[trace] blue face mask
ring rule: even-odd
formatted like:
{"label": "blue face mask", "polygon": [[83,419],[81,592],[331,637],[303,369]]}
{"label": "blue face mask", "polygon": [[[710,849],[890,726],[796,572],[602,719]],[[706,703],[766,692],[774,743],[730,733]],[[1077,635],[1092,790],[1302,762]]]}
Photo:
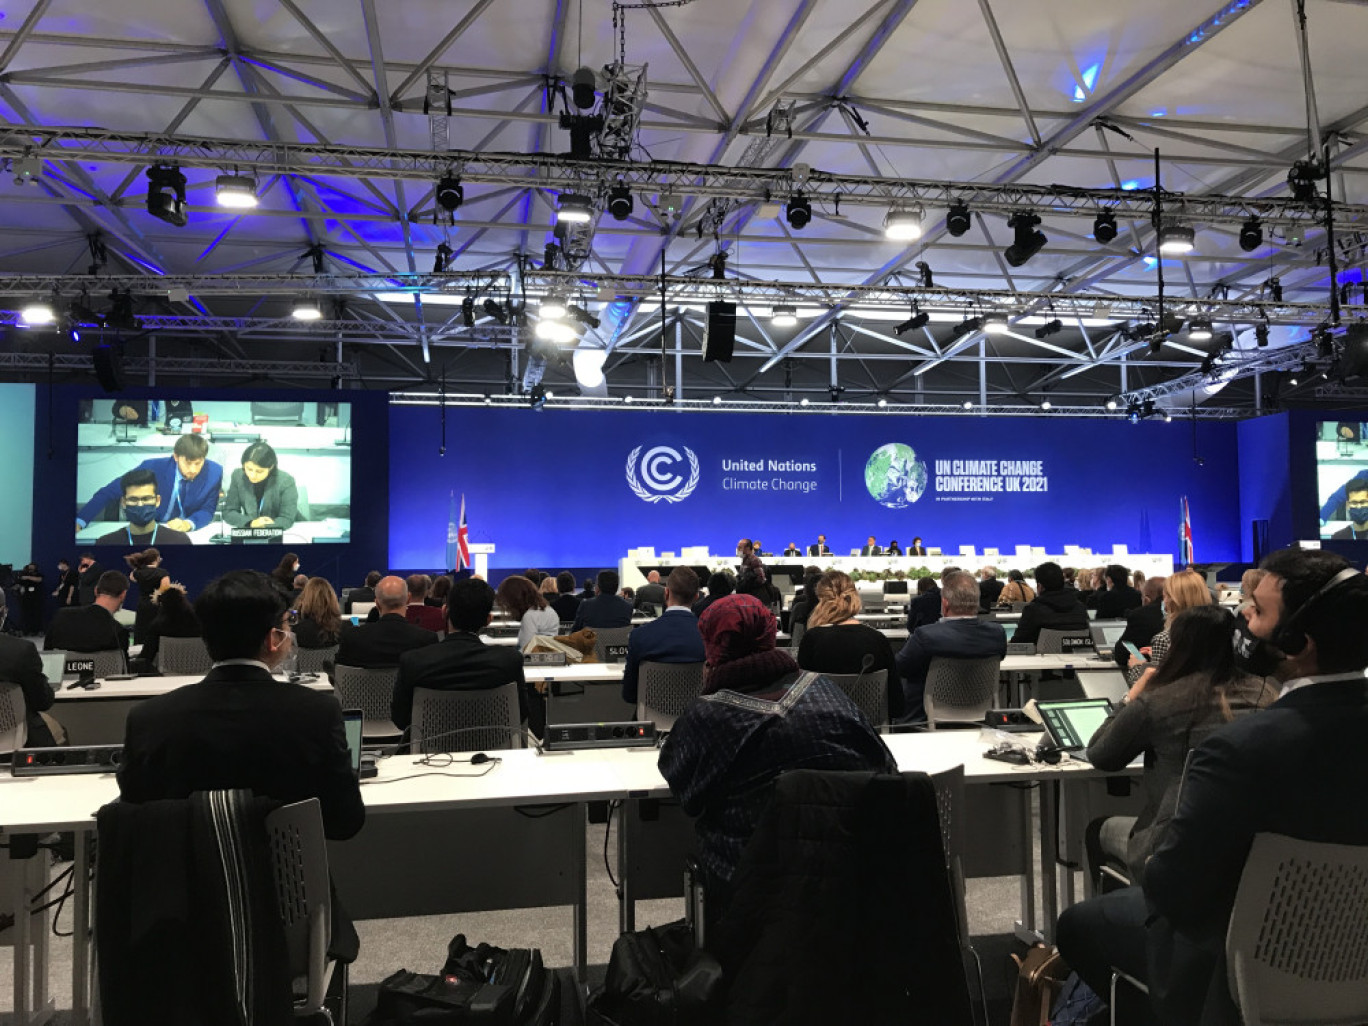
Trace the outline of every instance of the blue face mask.
{"label": "blue face mask", "polygon": [[1166,617],[1167,615],[1167,607],[1165,601],[1161,600],[1161,614]]}
{"label": "blue face mask", "polygon": [[157,505],[142,505],[138,506],[125,506],[125,514],[128,522],[137,526],[146,526],[154,522],[157,517],[158,509]]}
{"label": "blue face mask", "polygon": [[1355,526],[1360,527],[1368,526],[1368,507],[1349,507],[1348,512],[1349,518]]}

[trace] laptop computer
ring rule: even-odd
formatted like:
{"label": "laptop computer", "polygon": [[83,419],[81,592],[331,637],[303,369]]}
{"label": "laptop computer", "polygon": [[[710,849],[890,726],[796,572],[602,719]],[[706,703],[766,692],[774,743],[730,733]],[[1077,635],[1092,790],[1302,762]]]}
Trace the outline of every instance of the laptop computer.
{"label": "laptop computer", "polygon": [[1103,698],[1086,699],[1037,701],[1036,706],[1048,737],[1055,747],[1071,753],[1085,749],[1093,735],[1111,713],[1111,703]]}
{"label": "laptop computer", "polygon": [[53,683],[61,681],[65,675],[67,653],[63,651],[39,651],[43,672],[48,681]]}
{"label": "laptop computer", "polygon": [[344,729],[351,758],[351,762],[354,774],[359,778],[361,773],[363,740],[363,711],[358,709],[343,710]]}
{"label": "laptop computer", "polygon": [[1127,625],[1125,621],[1093,623],[1089,628],[1099,657],[1110,658]]}
{"label": "laptop computer", "polygon": [[1016,622],[1003,622],[1001,625],[1004,631],[1007,640],[1010,644],[1017,629],[1018,625]]}

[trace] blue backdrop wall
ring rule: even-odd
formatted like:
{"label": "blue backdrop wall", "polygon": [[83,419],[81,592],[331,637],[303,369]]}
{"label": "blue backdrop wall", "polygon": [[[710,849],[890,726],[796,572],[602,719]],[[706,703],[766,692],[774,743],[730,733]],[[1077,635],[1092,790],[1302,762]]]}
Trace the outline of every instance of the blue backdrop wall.
{"label": "blue backdrop wall", "polygon": [[[1238,462],[1240,509],[1241,561],[1254,561],[1252,521],[1265,519],[1269,521],[1269,543],[1275,549],[1289,545],[1295,538],[1294,511],[1299,502],[1294,502],[1292,482],[1289,470],[1292,460],[1289,414],[1281,413],[1240,422],[1238,426]],[[1315,504],[1314,487],[1308,496],[1303,496],[1300,501]]]}
{"label": "blue backdrop wall", "polygon": [[873,534],[882,545],[895,538],[905,546],[916,536],[951,553],[964,543],[1011,552],[1020,543],[1060,552],[1069,543],[1109,552],[1114,542],[1138,551],[1177,552],[1180,498],[1189,497],[1198,561],[1236,561],[1241,556],[1236,424],[1212,423],[1175,423],[1056,419],[1046,416],[1003,419],[745,414],[676,414],[666,411],[577,411],[456,408],[447,410],[447,455],[438,456],[442,429],[436,407],[391,406],[389,565],[409,568],[445,566],[450,499],[465,495],[471,540],[495,543],[494,567],[613,565],[631,546],[676,552],[685,545],[707,545],[715,552],[730,552],[739,536],[760,537],[776,553],[791,540],[805,546],[823,531],[834,553],[847,553]]}

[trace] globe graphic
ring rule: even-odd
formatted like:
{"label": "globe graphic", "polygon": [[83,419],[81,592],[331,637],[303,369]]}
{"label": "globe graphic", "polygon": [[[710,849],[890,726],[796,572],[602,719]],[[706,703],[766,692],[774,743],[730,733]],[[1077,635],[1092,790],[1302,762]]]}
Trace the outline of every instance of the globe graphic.
{"label": "globe graphic", "polygon": [[875,450],[868,459],[865,469],[865,483],[870,496],[888,509],[904,509],[917,501],[925,491],[927,480],[926,466],[911,447],[902,443],[888,443]]}

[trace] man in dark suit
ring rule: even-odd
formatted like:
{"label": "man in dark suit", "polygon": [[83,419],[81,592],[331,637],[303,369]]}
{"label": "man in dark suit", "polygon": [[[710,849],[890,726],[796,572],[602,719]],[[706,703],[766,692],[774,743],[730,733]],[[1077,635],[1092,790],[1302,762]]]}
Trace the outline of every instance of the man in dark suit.
{"label": "man in dark suit", "polygon": [[[340,704],[333,695],[272,678],[272,673],[288,656],[294,644],[285,597],[264,573],[252,570],[232,571],[209,583],[194,604],[213,667],[203,680],[137,704],[128,715],[121,768],[117,771],[121,797],[130,803],[187,797],[197,790],[247,789],[289,804],[314,797],[320,801],[324,831],[329,840],[344,840],[357,834],[365,822],[365,810],[345,736]],[[334,898],[334,924],[329,953],[345,961],[354,961],[360,944],[348,917]]]}
{"label": "man in dark suit", "polygon": [[831,555],[831,550],[827,547],[826,538],[824,534],[819,534],[816,543],[808,546],[808,556],[827,556]]}
{"label": "man in dark suit", "polygon": [[[446,600],[450,632],[440,644],[405,653],[401,658],[391,708],[391,720],[402,729],[411,726],[414,689],[419,687],[440,690],[479,690],[496,688],[512,682],[517,682],[521,718],[538,737],[544,733],[545,719],[544,697],[526,684],[521,655],[515,647],[486,645],[478,634],[491,622],[495,592],[485,581],[472,578],[454,582]],[[452,739],[453,747],[460,748],[460,739]]]}
{"label": "man in dark suit", "polygon": [[80,555],[77,568],[78,576],[77,600],[74,604],[81,605],[91,605],[95,600],[95,594],[96,584],[104,572],[104,568],[97,562],[91,553],[87,552]]}
{"label": "man in dark suit", "polygon": [[[184,532],[207,526],[212,522],[219,503],[223,472],[220,463],[207,460],[209,444],[203,435],[185,434],[176,439],[170,456],[153,457],[143,461],[136,469],[152,472],[158,501],[155,520],[167,527]],[[123,496],[122,479],[115,479],[97,491],[78,513],[76,522],[79,529],[92,521],[101,519],[105,510]]]}
{"label": "man in dark suit", "polygon": [[382,578],[382,573],[373,570],[366,575],[364,587],[351,589],[345,601],[344,613],[351,615],[354,603],[376,603],[375,587]]}
{"label": "man in dark suit", "polygon": [[1124,671],[1129,665],[1130,654],[1123,643],[1129,642],[1140,648],[1150,645],[1155,635],[1163,629],[1165,619],[1162,598],[1166,577],[1159,576],[1147,578],[1142,589],[1142,605],[1126,614],[1126,629],[1114,646],[1113,659]]}
{"label": "man in dark suit", "polygon": [[642,662],[679,663],[704,662],[704,651],[697,618],[689,608],[698,596],[699,581],[695,572],[687,566],[672,569],[665,586],[665,611],[658,619],[633,630],[629,636],[624,666],[622,694],[624,701],[635,705],[637,701],[639,670]]}
{"label": "man in dark suit", "polygon": [[972,576],[960,570],[943,575],[940,591],[941,617],[935,622],[915,629],[895,658],[896,666],[903,679],[905,699],[904,722],[919,723],[926,721],[923,699],[931,660],[936,657],[960,658],[1003,657],[1006,652],[1006,635],[1000,624],[978,620],[979,588]]}
{"label": "man in dark suit", "polygon": [[[433,583],[427,574],[412,574],[406,580],[408,595],[405,615],[408,622],[438,633],[443,632],[446,628],[445,618],[440,608],[427,605],[425,601]],[[378,608],[372,612],[378,612]]]}
{"label": "man in dark suit", "polygon": [[632,604],[618,595],[619,577],[616,571],[604,570],[597,575],[597,594],[592,598],[583,601],[576,612],[573,627],[576,631],[584,627],[597,628],[625,627],[630,625],[633,613]]}
{"label": "man in dark suit", "polygon": [[[44,673],[37,648],[27,640],[0,633],[0,680],[19,685],[23,693],[26,714],[27,734],[26,746],[31,747],[51,747],[55,742],[49,728],[39,713],[50,709],[54,700],[53,690]],[[4,607],[4,596],[0,591],[0,613]]]}
{"label": "man in dark suit", "polygon": [[55,614],[45,637],[44,650],[60,650],[86,653],[116,650],[126,653],[129,642],[129,631],[115,620],[114,614],[122,608],[128,586],[128,578],[116,571],[106,571],[100,575],[94,589],[93,604],[62,609]]}
{"label": "man in dark suit", "polygon": [[981,579],[979,584],[980,596],[980,609],[985,611],[994,608],[1005,586],[997,577],[996,567],[986,566],[980,572]]}
{"label": "man in dark suit", "polygon": [[1077,592],[1066,588],[1062,568],[1055,562],[1045,562],[1035,569],[1035,577],[1038,589],[1037,597],[1023,608],[1020,621],[1013,636],[1013,642],[1036,644],[1042,629],[1086,631],[1090,624],[1087,610]]}
{"label": "man in dark suit", "polygon": [[783,552],[784,557],[799,557],[803,554],[795,542],[790,542]]}
{"label": "man in dark suit", "polygon": [[634,598],[634,611],[645,612],[647,606],[654,607],[651,615],[654,615],[666,605],[666,587],[660,583],[660,572],[652,569],[647,576],[647,583],[637,589]]}
{"label": "man in dark suit", "polygon": [[874,536],[869,536],[865,545],[861,551],[861,556],[869,557],[872,556],[879,556],[883,554],[882,548],[878,545]]}
{"label": "man in dark suit", "polygon": [[1141,593],[1129,584],[1130,573],[1127,568],[1118,564],[1112,564],[1107,567],[1105,573],[1107,584],[1105,591],[1099,592],[1090,597],[1088,607],[1097,610],[1097,619],[1123,619],[1129,611],[1139,607],[1142,603]]}
{"label": "man in dark suit", "polygon": [[372,593],[379,615],[377,619],[355,626],[343,624],[336,661],[340,665],[368,668],[398,667],[403,652],[435,644],[440,640],[435,632],[407,621],[405,611],[409,593],[405,580],[395,575],[377,580]]}
{"label": "man in dark suit", "polygon": [[1368,846],[1368,821],[1357,798],[1359,784],[1368,774],[1368,751],[1362,740],[1368,727],[1368,631],[1368,580],[1339,556],[1324,550],[1286,549],[1270,555],[1262,565],[1269,572],[1256,588],[1236,636],[1237,663],[1255,676],[1271,675],[1283,683],[1281,696],[1264,710],[1240,718],[1216,731],[1190,754],[1174,816],[1145,870],[1143,890],[1129,887],[1073,906],[1059,919],[1059,944],[1071,966],[1105,994],[1112,964],[1148,982],[1158,1018],[1166,1023],[1238,1024],[1226,977],[1224,943],[1236,891],[1255,833],[1270,832],[1310,841]]}
{"label": "man in dark suit", "polygon": [[557,590],[557,596],[550,604],[559,617],[562,623],[573,623],[582,599],[574,593],[576,582],[573,574],[567,571],[563,571],[556,576]]}
{"label": "man in dark suit", "polygon": [[935,579],[928,577],[917,579],[916,587],[917,595],[909,604],[907,628],[910,633],[925,625],[936,622],[941,616],[941,600],[940,589]]}

